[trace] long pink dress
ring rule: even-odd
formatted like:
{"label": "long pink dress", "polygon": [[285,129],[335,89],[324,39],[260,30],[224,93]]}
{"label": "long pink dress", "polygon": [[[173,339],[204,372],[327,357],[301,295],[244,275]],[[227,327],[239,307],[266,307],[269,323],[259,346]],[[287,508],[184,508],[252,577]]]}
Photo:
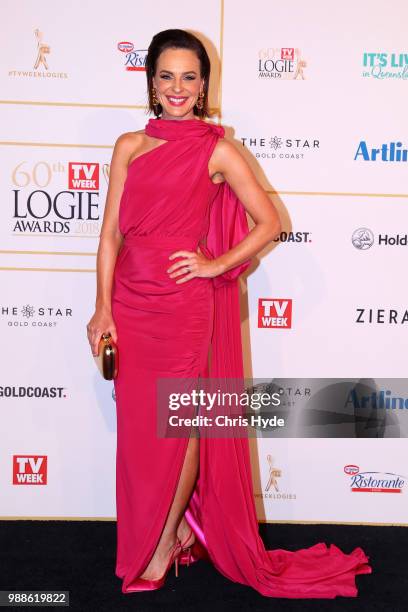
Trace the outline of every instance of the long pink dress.
{"label": "long pink dress", "polygon": [[[115,266],[112,296],[112,313],[117,328],[120,363],[115,385],[117,412],[117,548],[116,575],[123,579],[122,593],[131,593],[133,580],[142,573],[154,553],[176,490],[189,438],[159,438],[156,432],[156,382],[158,377],[243,377],[243,364],[239,310],[238,277],[248,266],[247,262],[214,279],[196,278],[177,285],[165,270],[173,263],[167,256],[181,248],[196,252],[198,244],[207,257],[216,257],[238,243],[249,231],[244,207],[227,183],[213,184],[209,177],[208,162],[218,139],[224,136],[224,128],[197,119],[187,120],[149,119],[145,133],[166,142],[136,158],[130,165],[120,205],[119,228],[125,238]],[[185,515],[216,568],[232,581],[251,586],[264,596],[290,598],[332,598],[339,596],[357,597],[355,574],[371,573],[368,558],[360,547],[345,555],[337,546],[323,543],[293,552],[281,549],[266,550],[259,534],[254,500],[248,439],[244,438],[204,438],[200,438],[200,471],[196,486]]]}

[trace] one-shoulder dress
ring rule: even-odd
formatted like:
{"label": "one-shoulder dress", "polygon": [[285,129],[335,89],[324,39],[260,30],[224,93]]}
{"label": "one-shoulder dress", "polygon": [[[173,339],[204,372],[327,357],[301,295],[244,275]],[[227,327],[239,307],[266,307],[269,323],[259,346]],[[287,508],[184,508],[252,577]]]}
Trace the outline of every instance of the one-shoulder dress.
{"label": "one-shoulder dress", "polygon": [[[122,579],[122,593],[132,593],[132,581],[142,574],[154,553],[175,494],[188,443],[188,437],[158,437],[157,432],[157,382],[158,378],[243,377],[243,365],[240,320],[238,276],[250,266],[248,261],[214,278],[194,278],[179,284],[166,271],[174,261],[167,258],[177,250],[197,251],[198,245],[207,257],[217,257],[242,240],[249,231],[244,207],[227,182],[214,184],[209,177],[208,163],[218,139],[224,137],[224,127],[202,120],[173,120],[160,118],[148,120],[145,133],[164,142],[133,160],[129,166],[119,209],[119,228],[124,240],[115,265],[112,292],[112,315],[118,332],[119,372],[114,381],[117,417],[116,488],[117,532],[116,575]],[[201,437],[199,474],[185,517],[217,570],[232,581],[253,587],[264,596],[288,598],[357,597],[355,575],[371,573],[368,557],[359,546],[347,555],[333,544],[317,543],[309,548],[292,551],[280,549],[266,550],[259,533],[254,498],[248,438],[242,437]]]}

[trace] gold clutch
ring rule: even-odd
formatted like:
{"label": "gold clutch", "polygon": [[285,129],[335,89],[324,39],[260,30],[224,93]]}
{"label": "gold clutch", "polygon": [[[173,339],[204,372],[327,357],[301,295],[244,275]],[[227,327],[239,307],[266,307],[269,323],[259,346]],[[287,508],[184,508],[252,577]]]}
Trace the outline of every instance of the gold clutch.
{"label": "gold clutch", "polygon": [[102,334],[98,348],[98,355],[94,357],[97,366],[103,378],[109,380],[116,378],[118,371],[118,349],[110,333],[106,334]]}

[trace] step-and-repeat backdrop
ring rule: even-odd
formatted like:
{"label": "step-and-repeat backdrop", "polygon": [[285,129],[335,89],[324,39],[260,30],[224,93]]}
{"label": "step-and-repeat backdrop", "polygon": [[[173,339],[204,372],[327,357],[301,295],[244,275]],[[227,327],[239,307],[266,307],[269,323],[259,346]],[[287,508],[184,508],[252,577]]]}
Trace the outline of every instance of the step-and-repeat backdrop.
{"label": "step-and-repeat backdrop", "polygon": [[[179,0],[115,4],[106,0],[62,3],[5,0],[2,5],[1,104],[0,312],[1,342],[0,398],[1,414],[0,475],[1,517],[115,517],[116,410],[112,383],[101,380],[86,339],[86,325],[94,311],[96,250],[104,209],[112,145],[121,133],[141,129],[147,123],[145,61],[147,47],[154,33],[174,26],[199,34],[212,58],[211,104],[216,122],[221,121],[280,211],[284,230],[277,241],[256,258],[250,275],[242,284],[246,375],[255,377],[300,379],[287,393],[305,394],[304,380],[316,377],[405,378],[408,322],[406,285],[408,169],[408,137],[405,123],[408,94],[407,3],[399,0],[391,7],[379,0],[280,3],[274,0],[207,0],[204,7]],[[256,503],[260,520],[380,523],[407,523],[407,456],[405,439],[362,434],[360,438],[251,439]]]}

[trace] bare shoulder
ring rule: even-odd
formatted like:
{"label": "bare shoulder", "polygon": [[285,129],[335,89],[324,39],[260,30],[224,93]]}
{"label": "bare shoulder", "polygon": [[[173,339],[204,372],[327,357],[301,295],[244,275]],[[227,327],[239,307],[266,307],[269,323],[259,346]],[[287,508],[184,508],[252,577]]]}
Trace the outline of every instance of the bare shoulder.
{"label": "bare shoulder", "polygon": [[213,153],[213,157],[214,161],[221,163],[228,163],[228,161],[233,161],[242,157],[236,145],[230,141],[229,141],[224,138],[220,138],[217,143],[214,149]]}
{"label": "bare shoulder", "polygon": [[120,135],[116,140],[115,144],[115,148],[121,151],[131,151],[136,148],[143,145],[144,140],[145,136],[144,130],[139,130],[136,132],[126,132]]}
{"label": "bare shoulder", "polygon": [[224,138],[220,138],[215,147],[210,162],[211,175],[216,173],[221,174],[225,177],[225,174],[235,169],[237,172],[244,171],[246,167],[246,162],[238,147],[233,143]]}
{"label": "bare shoulder", "polygon": [[127,165],[132,157],[140,151],[142,150],[146,142],[146,137],[143,129],[136,132],[126,132],[120,135],[116,140],[114,150],[115,157],[118,158]]}

